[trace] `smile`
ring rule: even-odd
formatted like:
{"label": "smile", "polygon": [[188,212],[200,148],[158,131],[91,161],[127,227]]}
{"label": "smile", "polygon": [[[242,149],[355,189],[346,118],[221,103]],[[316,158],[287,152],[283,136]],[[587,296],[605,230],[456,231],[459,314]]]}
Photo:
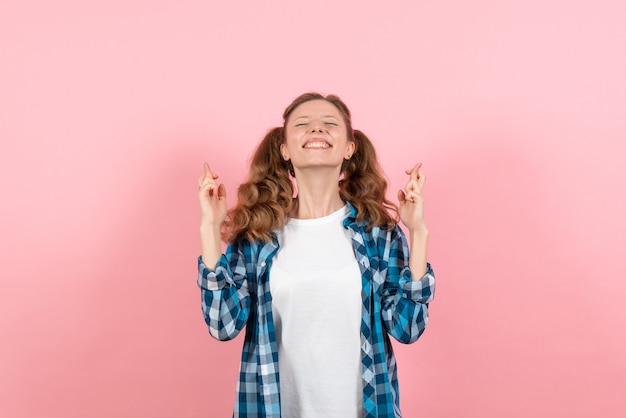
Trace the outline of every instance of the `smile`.
{"label": "smile", "polygon": [[333,147],[327,142],[323,140],[318,139],[314,139],[306,142],[303,146],[304,149],[325,149]]}

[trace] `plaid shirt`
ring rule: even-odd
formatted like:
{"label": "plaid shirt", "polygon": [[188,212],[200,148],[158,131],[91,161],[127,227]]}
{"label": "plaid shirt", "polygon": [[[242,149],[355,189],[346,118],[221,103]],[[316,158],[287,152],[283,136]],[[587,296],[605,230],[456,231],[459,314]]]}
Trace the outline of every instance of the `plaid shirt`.
{"label": "plaid shirt", "polygon": [[[418,281],[413,281],[408,265],[408,249],[406,239],[398,225],[390,231],[375,227],[369,232],[365,230],[365,224],[356,222],[356,209],[348,203],[350,212],[343,224],[349,230],[362,277],[361,351],[363,398],[365,418],[401,417],[396,364],[388,334],[403,343],[413,343],[423,333],[428,320],[428,304],[434,297],[435,277],[429,264],[426,274]],[[198,284],[201,289],[203,313],[211,335],[218,340],[231,340],[247,325],[241,361],[234,413],[234,417],[258,417],[277,418],[281,417],[278,349],[273,319],[269,279],[271,262],[279,247],[275,239],[268,243],[240,240],[230,244],[212,272],[199,260]]]}

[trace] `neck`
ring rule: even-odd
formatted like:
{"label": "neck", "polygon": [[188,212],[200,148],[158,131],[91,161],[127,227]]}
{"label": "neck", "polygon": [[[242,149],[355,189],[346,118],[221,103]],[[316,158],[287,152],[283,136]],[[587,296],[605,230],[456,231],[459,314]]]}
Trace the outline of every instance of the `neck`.
{"label": "neck", "polygon": [[296,172],[296,178],[298,193],[297,204],[291,216],[298,219],[311,219],[318,218],[329,215],[335,212],[345,205],[340,196],[338,187],[339,173],[334,170],[332,172],[316,170],[313,174],[305,171]]}

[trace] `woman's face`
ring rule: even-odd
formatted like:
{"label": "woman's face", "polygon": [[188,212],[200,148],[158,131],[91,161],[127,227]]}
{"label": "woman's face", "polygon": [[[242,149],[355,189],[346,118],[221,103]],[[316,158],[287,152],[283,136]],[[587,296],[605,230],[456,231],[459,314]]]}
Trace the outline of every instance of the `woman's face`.
{"label": "woman's face", "polygon": [[353,154],[355,147],[354,142],[348,140],[346,124],[339,110],[331,103],[324,100],[312,100],[299,105],[291,114],[286,122],[285,129],[285,143],[281,145],[281,153],[284,159],[291,161],[296,172],[303,172],[309,169],[322,168],[328,168],[335,169],[339,172],[342,162]]}

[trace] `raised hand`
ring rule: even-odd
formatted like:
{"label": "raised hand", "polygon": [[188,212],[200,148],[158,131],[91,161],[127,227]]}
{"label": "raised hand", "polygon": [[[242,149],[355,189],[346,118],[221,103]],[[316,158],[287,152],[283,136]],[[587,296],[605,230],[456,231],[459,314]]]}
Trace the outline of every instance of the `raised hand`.
{"label": "raised hand", "polygon": [[424,218],[424,209],[423,188],[426,179],[421,170],[422,163],[418,163],[410,170],[405,171],[410,177],[404,189],[398,191],[399,209],[399,216],[404,225],[412,232],[426,229]]}
{"label": "raised hand", "polygon": [[199,199],[202,217],[202,222],[204,225],[221,226],[225,219],[227,214],[226,191],[224,185],[217,183],[218,175],[212,172],[208,164],[204,161],[204,174],[198,179],[199,191]]}
{"label": "raised hand", "polygon": [[224,185],[216,182],[218,175],[212,172],[208,164],[204,161],[204,174],[198,179],[199,191],[199,199],[202,215],[202,219],[200,229],[200,235],[202,258],[205,265],[211,269],[214,269],[222,253],[221,248],[221,227],[227,215],[226,191]]}

